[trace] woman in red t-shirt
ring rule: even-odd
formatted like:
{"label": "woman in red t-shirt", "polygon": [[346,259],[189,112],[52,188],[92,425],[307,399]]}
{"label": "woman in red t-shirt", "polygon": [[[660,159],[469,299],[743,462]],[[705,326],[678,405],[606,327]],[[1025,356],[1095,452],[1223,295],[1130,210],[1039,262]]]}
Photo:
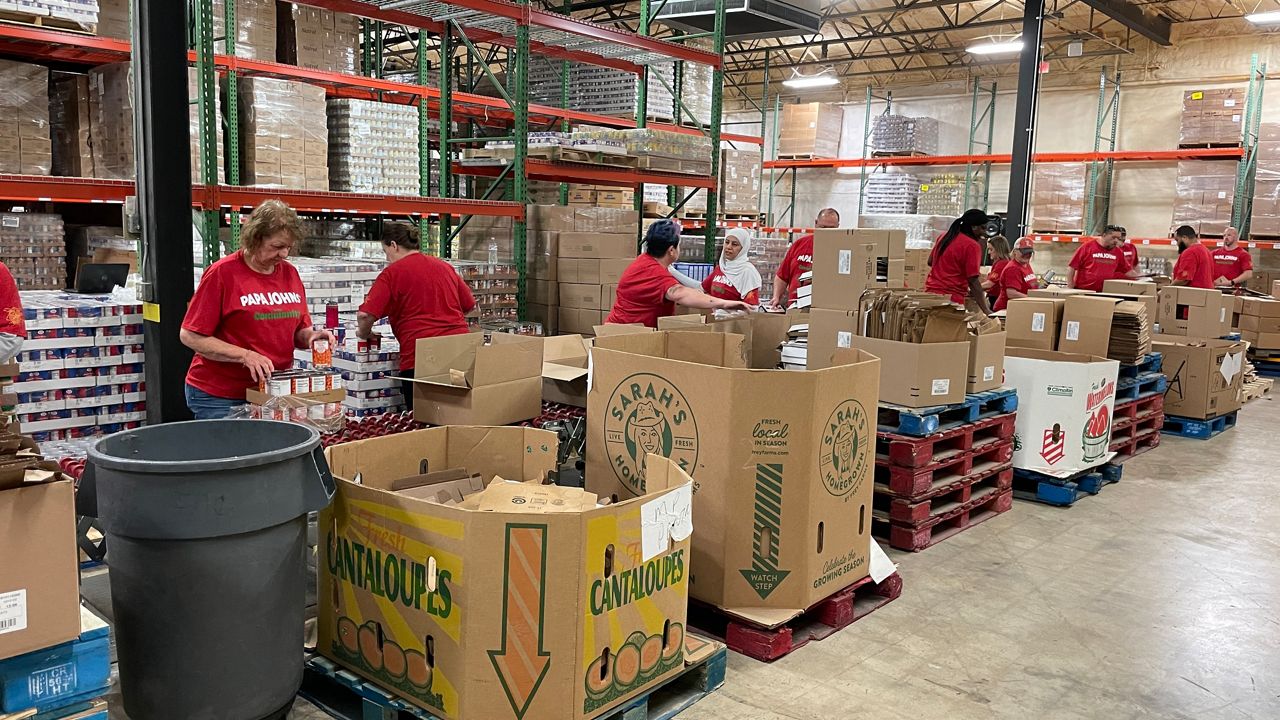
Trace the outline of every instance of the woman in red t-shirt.
{"label": "woman in red t-shirt", "polygon": [[[371,330],[379,318],[387,317],[400,346],[400,378],[412,378],[414,374],[416,341],[420,339],[468,333],[469,329],[465,315],[476,307],[473,294],[456,269],[441,259],[421,253],[418,228],[402,223],[387,223],[383,228],[381,240],[389,264],[378,276],[357,313],[357,338],[367,339],[376,334]],[[407,399],[412,395],[411,383],[405,380],[403,389]]]}
{"label": "woman in red t-shirt", "polygon": [[1003,235],[997,235],[987,240],[987,249],[988,255],[992,262],[991,269],[987,275],[982,281],[982,286],[987,295],[988,301],[993,307],[1000,295],[1000,280],[1002,270],[1011,262],[1010,255],[1011,250],[1009,242]]}
{"label": "woman in red t-shirt", "polygon": [[968,296],[983,313],[990,314],[989,306],[979,280],[981,253],[981,246],[975,238],[984,234],[988,219],[987,214],[982,210],[970,209],[952,223],[949,229],[936,240],[929,258],[930,270],[926,279],[925,288],[927,292],[948,296],[957,304],[963,304]]}
{"label": "woman in red t-shirt", "polygon": [[254,210],[242,229],[242,248],[206,268],[184,317],[179,335],[182,342],[196,353],[186,377],[186,400],[196,419],[224,419],[234,407],[245,403],[245,391],[268,379],[274,371],[291,368],[294,348],[309,348],[316,339],[334,340],[329,331],[312,329],[302,282],[296,269],[285,260],[301,235],[301,225],[296,213],[280,200],[267,200]]}
{"label": "woman in red t-shirt", "polygon": [[1000,283],[1001,292],[993,308],[997,312],[1007,308],[1009,300],[1027,297],[1030,289],[1039,288],[1039,281],[1030,263],[1034,253],[1034,242],[1025,236],[1016,242],[1012,255],[1012,260],[1003,267]]}
{"label": "woman in red t-shirt", "polygon": [[631,263],[621,276],[617,287],[615,303],[605,322],[609,324],[639,324],[656,328],[658,318],[672,315],[676,304],[695,308],[751,311],[752,307],[744,302],[717,298],[681,284],[668,269],[679,258],[680,225],[673,220],[666,219],[653,223],[646,233],[644,252]]}
{"label": "woman in red t-shirt", "polygon": [[759,295],[762,284],[761,275],[748,258],[748,253],[751,243],[751,234],[747,229],[736,228],[727,231],[719,263],[702,283],[703,291],[712,296],[728,300],[740,300],[752,306],[759,306]]}

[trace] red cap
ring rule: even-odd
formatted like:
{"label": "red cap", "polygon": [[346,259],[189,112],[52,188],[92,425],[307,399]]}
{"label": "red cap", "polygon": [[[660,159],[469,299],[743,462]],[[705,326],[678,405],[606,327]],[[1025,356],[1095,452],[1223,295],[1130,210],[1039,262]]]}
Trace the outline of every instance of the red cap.
{"label": "red cap", "polygon": [[1024,237],[1015,242],[1014,250],[1021,251],[1030,251],[1034,252],[1035,249],[1033,240],[1028,237]]}

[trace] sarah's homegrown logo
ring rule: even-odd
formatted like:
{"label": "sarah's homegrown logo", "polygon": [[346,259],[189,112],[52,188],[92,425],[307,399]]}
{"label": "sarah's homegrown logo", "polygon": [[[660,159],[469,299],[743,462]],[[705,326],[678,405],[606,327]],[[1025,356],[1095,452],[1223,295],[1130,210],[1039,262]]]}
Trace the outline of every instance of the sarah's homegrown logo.
{"label": "sarah's homegrown logo", "polygon": [[605,423],[605,441],[610,463],[616,475],[630,492],[638,496],[644,492],[643,465],[645,456],[651,453],[660,455],[674,461],[687,473],[692,474],[696,465],[698,450],[698,435],[696,421],[686,399],[671,383],[654,374],[637,373],[624,379],[611,393]]}
{"label": "sarah's homegrown logo", "polygon": [[865,411],[857,400],[846,400],[833,411],[824,428],[819,460],[819,468],[823,482],[829,493],[837,497],[846,495],[856,488],[866,468],[870,435]]}

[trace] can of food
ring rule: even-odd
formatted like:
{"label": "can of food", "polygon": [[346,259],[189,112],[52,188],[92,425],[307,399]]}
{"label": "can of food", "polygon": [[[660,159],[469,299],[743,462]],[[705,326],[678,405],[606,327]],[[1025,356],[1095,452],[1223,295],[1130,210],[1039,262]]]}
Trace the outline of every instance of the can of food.
{"label": "can of food", "polygon": [[326,306],[326,318],[325,327],[328,329],[333,329],[339,327],[339,304],[330,302]]}
{"label": "can of food", "polygon": [[368,342],[370,351],[379,353],[381,344],[381,335],[374,334],[370,336]]}
{"label": "can of food", "polygon": [[334,390],[342,389],[344,386],[344,380],[341,374],[337,373],[331,373],[328,375],[329,381],[329,389]]}
{"label": "can of food", "polygon": [[292,378],[287,376],[281,377],[274,376],[268,380],[268,384],[267,394],[274,396],[284,396],[294,394]]}
{"label": "can of food", "polygon": [[317,368],[329,368],[332,364],[332,344],[328,338],[317,338],[312,343],[312,358],[313,366]]}

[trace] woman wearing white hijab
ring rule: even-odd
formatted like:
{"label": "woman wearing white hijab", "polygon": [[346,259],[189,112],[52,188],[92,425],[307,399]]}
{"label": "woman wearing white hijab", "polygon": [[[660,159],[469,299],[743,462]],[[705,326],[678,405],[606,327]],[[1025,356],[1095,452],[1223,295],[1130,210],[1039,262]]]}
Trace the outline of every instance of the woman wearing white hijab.
{"label": "woman wearing white hijab", "polygon": [[752,241],[751,234],[747,229],[735,228],[727,231],[720,260],[714,270],[702,283],[703,291],[712,296],[728,300],[741,301],[753,306],[759,306],[759,294],[762,283],[761,275],[748,259],[748,252]]}

